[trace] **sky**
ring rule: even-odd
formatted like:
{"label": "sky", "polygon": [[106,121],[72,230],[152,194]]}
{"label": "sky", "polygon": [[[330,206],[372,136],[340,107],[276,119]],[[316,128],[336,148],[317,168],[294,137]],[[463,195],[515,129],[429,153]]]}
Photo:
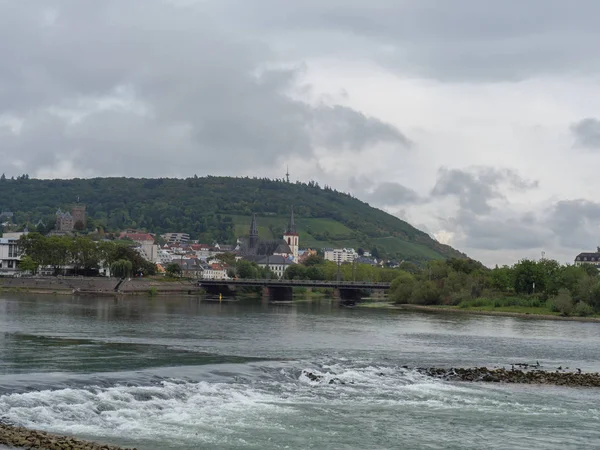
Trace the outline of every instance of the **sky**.
{"label": "sky", "polygon": [[283,178],[288,167],[292,181],[314,181],[334,187],[385,210],[489,266],[515,263],[518,259],[547,257],[570,263],[580,251],[594,251],[600,243],[600,69],[600,2],[593,0],[309,0],[298,2],[273,0],[0,0],[0,171],[9,176],[25,173],[37,178],[63,178],[103,176],[174,177],[221,175]]}

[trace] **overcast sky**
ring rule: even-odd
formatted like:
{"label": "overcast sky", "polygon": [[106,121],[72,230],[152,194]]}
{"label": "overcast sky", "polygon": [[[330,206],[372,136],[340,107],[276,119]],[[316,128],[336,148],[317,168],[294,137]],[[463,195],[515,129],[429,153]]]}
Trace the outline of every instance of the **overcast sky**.
{"label": "overcast sky", "polygon": [[45,178],[124,176],[256,175],[282,178],[288,165],[292,180],[314,180],[352,194],[397,216],[488,265],[512,263],[521,258],[546,256],[570,263],[577,253],[600,246],[600,26],[599,0],[111,0],[0,0],[0,173]]}

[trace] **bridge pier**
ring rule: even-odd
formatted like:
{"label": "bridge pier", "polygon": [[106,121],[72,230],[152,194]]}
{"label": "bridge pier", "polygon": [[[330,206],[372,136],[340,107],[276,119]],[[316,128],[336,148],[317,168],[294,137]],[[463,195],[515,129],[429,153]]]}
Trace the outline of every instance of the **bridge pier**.
{"label": "bridge pier", "polygon": [[217,296],[220,294],[224,296],[230,296],[234,295],[235,291],[231,287],[227,285],[212,285],[203,285],[202,287],[208,295],[212,295]]}
{"label": "bridge pier", "polygon": [[293,300],[293,287],[277,286],[263,286],[262,293],[263,299],[267,299],[270,301],[289,301]]}
{"label": "bridge pier", "polygon": [[338,300],[344,304],[353,304],[360,300],[361,296],[361,291],[356,289],[338,288],[334,288],[334,299]]}

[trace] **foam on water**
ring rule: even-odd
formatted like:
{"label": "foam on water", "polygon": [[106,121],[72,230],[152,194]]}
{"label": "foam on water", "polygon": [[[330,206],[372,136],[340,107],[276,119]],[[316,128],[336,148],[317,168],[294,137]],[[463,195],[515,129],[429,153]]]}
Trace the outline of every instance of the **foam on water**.
{"label": "foam on water", "polygon": [[[382,436],[378,427],[387,422],[395,423],[401,413],[406,424],[396,423],[397,430],[386,431],[389,435],[414,428],[414,424],[436,416],[445,420],[458,410],[462,418],[490,416],[489,420],[538,416],[546,420],[556,417],[585,422],[598,421],[598,409],[560,402],[550,405],[536,401],[535,393],[526,398],[507,386],[489,386],[444,382],[401,367],[372,365],[367,362],[352,362],[335,360],[319,365],[312,363],[274,365],[240,365],[241,377],[222,377],[217,381],[166,379],[147,385],[98,385],[53,389],[9,394],[0,397],[0,414],[20,425],[61,433],[147,448],[196,448],[203,446],[219,446],[225,448],[285,448],[284,444],[304,436],[304,448],[311,448],[310,441],[323,443],[330,439],[344,440],[344,430],[362,426],[362,436],[353,438],[373,443]],[[540,396],[549,394],[538,390]],[[444,430],[434,423],[440,433]],[[333,419],[337,422],[324,426]]]}

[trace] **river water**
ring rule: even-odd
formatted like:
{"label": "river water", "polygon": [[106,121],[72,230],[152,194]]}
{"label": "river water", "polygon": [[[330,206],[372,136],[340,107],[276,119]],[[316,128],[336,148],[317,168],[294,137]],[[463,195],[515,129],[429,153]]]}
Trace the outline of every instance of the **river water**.
{"label": "river water", "polygon": [[[600,324],[528,320],[514,318],[433,314],[360,308],[347,310],[327,301],[274,305],[257,301],[217,303],[190,298],[84,298],[0,295],[0,417],[24,426],[147,450],[180,449],[561,449],[600,448],[600,389],[446,382],[418,374],[414,367],[504,366],[520,362],[539,363],[546,369],[567,367],[600,372]],[[313,382],[306,372],[321,376]]]}

